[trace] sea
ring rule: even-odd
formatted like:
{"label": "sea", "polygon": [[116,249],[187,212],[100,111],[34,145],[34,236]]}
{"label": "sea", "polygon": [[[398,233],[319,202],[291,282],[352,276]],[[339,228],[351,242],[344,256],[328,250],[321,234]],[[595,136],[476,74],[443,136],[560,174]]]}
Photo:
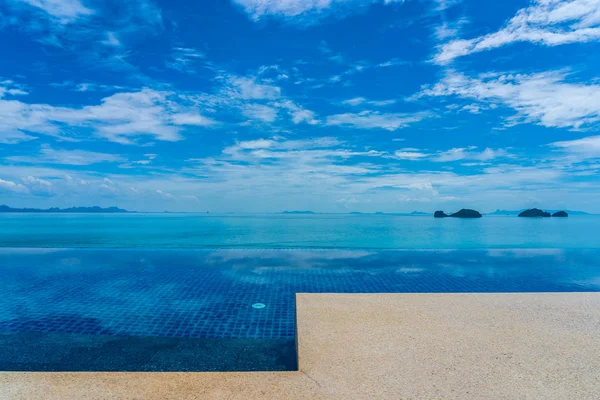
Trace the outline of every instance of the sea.
{"label": "sea", "polygon": [[571,216],[567,218],[521,218],[514,216],[485,216],[480,219],[435,219],[431,216],[405,216],[382,214],[313,214],[307,215],[273,214],[174,214],[131,213],[127,214],[0,214],[0,247],[41,248],[253,248],[358,249],[466,249],[491,248],[600,248],[600,216]]}

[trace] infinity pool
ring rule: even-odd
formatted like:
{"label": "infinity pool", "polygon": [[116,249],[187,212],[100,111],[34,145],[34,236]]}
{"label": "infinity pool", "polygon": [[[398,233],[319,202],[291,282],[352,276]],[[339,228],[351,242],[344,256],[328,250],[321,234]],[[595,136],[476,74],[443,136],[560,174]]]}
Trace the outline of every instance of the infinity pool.
{"label": "infinity pool", "polygon": [[368,293],[540,292],[600,291],[600,250],[561,249],[519,250],[428,250],[424,251],[316,250],[139,250],[0,249],[0,347],[0,370],[209,371],[252,370],[288,370],[296,368],[294,295],[299,292]]}

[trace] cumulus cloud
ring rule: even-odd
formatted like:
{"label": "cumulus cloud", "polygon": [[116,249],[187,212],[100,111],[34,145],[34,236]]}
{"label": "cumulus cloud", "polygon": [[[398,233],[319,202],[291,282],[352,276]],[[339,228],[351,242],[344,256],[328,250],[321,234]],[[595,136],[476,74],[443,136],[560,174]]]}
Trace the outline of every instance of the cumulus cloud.
{"label": "cumulus cloud", "polygon": [[31,176],[27,176],[21,178],[23,182],[30,184],[44,186],[48,187],[52,186],[52,183],[46,180]]}
{"label": "cumulus cloud", "polygon": [[7,180],[0,179],[0,190],[5,191],[17,193],[26,193],[30,191],[24,186],[24,185]]}
{"label": "cumulus cloud", "polygon": [[517,42],[529,42],[549,46],[557,46],[562,44],[588,42],[600,40],[600,0],[534,0],[530,6],[519,10],[514,17],[509,20],[504,27],[496,32],[471,39],[453,40],[440,46],[433,60],[439,64],[446,64],[458,57],[493,49]]}
{"label": "cumulus cloud", "polygon": [[548,127],[571,128],[577,129],[600,121],[600,85],[575,82],[567,82],[568,74],[563,71],[554,71],[531,74],[487,74],[474,78],[468,77],[461,73],[450,70],[441,81],[434,85],[424,86],[422,91],[412,99],[430,96],[454,96],[462,98],[477,100],[485,104],[501,103],[517,111],[517,115],[510,118],[507,123],[511,125],[524,122],[533,123]]}
{"label": "cumulus cloud", "polygon": [[64,138],[77,139],[65,135],[62,129],[66,126],[84,129],[92,129],[96,135],[115,142],[131,144],[144,137],[164,141],[175,141],[183,139],[180,133],[182,126],[210,126],[216,121],[201,116],[188,105],[182,103],[176,93],[147,89],[134,92],[122,92],[102,99],[99,105],[92,105],[79,108],[57,107],[46,104],[35,104],[14,100],[0,99],[0,138],[4,137],[6,141],[16,141],[20,137],[14,131],[21,132],[21,139],[28,139],[31,133],[43,134]]}

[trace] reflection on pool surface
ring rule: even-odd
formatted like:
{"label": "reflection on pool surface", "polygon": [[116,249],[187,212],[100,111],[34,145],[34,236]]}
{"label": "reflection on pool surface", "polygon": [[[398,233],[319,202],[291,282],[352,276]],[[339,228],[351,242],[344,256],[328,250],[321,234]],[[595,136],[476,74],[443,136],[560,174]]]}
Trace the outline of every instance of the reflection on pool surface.
{"label": "reflection on pool surface", "polygon": [[[101,370],[214,370],[293,369],[295,328],[294,294],[300,292],[376,293],[481,292],[549,292],[600,291],[600,250],[442,250],[422,251],[316,250],[140,250],[0,249],[0,345],[15,349],[0,356],[0,369]],[[234,366],[231,360],[243,360],[246,353],[249,362]],[[89,354],[112,354],[107,361]],[[261,361],[250,354],[271,354]],[[57,357],[63,351],[63,357],[50,364],[49,358]],[[137,349],[127,353],[123,348]],[[86,363],[85,358],[96,359]]]}

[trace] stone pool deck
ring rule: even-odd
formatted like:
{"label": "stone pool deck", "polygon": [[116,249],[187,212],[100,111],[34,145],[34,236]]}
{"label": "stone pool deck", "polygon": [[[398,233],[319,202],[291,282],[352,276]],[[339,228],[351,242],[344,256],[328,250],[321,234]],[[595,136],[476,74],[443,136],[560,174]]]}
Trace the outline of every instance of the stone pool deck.
{"label": "stone pool deck", "polygon": [[299,356],[300,372],[246,373],[0,373],[0,399],[6,399],[343,399],[423,399],[433,398],[556,399],[600,399],[600,293],[563,293],[523,294],[297,294]]}

